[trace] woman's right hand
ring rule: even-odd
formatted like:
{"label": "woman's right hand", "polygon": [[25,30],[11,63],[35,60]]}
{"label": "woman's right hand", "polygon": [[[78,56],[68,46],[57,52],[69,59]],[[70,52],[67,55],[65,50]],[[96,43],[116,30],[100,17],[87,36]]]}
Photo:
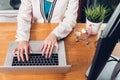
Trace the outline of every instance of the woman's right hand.
{"label": "woman's right hand", "polygon": [[13,50],[13,54],[16,55],[17,55],[17,57],[18,61],[23,60],[21,61],[25,61],[23,54],[25,54],[27,62],[29,59],[28,54],[29,52],[32,53],[32,50],[28,42],[26,41],[20,41],[19,43],[18,41],[18,46]]}

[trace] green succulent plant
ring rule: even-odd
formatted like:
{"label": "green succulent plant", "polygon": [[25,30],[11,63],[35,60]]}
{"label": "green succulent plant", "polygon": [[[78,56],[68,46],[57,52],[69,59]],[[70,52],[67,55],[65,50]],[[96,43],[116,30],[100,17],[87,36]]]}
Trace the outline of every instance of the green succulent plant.
{"label": "green succulent plant", "polygon": [[93,6],[85,8],[85,10],[86,16],[89,21],[97,23],[103,21],[106,17],[108,14],[108,9],[102,5],[96,5],[95,7]]}

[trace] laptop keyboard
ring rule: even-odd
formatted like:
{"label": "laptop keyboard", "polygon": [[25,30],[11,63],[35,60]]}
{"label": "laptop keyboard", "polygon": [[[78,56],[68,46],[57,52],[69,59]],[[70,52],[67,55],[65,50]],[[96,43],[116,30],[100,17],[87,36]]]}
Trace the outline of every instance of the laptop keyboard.
{"label": "laptop keyboard", "polygon": [[48,66],[59,65],[58,60],[58,55],[59,54],[55,53],[53,54],[52,54],[50,58],[44,58],[46,57],[41,55],[43,54],[29,54],[28,57],[29,55],[29,60],[27,61],[26,62],[25,55],[24,56],[25,61],[23,62],[24,61],[19,61],[19,63],[16,56],[14,57],[13,58],[12,66]]}

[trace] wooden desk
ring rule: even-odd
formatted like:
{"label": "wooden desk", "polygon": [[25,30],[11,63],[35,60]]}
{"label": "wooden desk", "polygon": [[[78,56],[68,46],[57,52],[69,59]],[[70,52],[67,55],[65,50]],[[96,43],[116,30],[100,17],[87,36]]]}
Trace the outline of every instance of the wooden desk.
{"label": "wooden desk", "polygon": [[[93,42],[95,41],[96,37],[92,37],[89,39],[90,43],[89,45],[86,45],[85,42],[75,42],[74,35],[73,31],[68,37],[64,39],[65,41],[66,53],[67,59],[67,63],[72,65],[72,66],[69,72],[65,74],[4,74],[0,73],[0,80],[44,80],[42,79],[47,80],[86,80],[85,73],[91,62],[94,52],[95,48],[92,46],[94,46]],[[10,42],[11,41],[15,40],[15,37],[17,25],[16,23],[0,23],[0,65],[3,65],[4,63],[5,57],[7,52],[8,46]],[[58,25],[56,24],[35,24],[31,25],[33,26],[31,30],[31,40],[44,40],[45,38],[52,30],[54,28]],[[85,27],[85,24],[77,24],[76,27]]]}

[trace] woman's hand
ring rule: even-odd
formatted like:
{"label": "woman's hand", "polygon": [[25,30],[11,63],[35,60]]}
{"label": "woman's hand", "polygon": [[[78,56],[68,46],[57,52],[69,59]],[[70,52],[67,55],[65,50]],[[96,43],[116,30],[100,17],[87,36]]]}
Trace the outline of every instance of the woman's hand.
{"label": "woman's hand", "polygon": [[24,57],[23,54],[25,54],[27,62],[28,60],[28,52],[32,53],[32,50],[28,42],[26,41],[21,41],[17,43],[19,44],[18,45],[13,51],[14,56],[16,54],[19,62],[20,60],[24,61]]}
{"label": "woman's hand", "polygon": [[56,51],[58,51],[58,47],[57,38],[55,34],[51,33],[43,42],[40,48],[40,49],[42,52],[42,56],[46,55],[45,56],[46,58],[51,56],[54,46],[56,47]]}

